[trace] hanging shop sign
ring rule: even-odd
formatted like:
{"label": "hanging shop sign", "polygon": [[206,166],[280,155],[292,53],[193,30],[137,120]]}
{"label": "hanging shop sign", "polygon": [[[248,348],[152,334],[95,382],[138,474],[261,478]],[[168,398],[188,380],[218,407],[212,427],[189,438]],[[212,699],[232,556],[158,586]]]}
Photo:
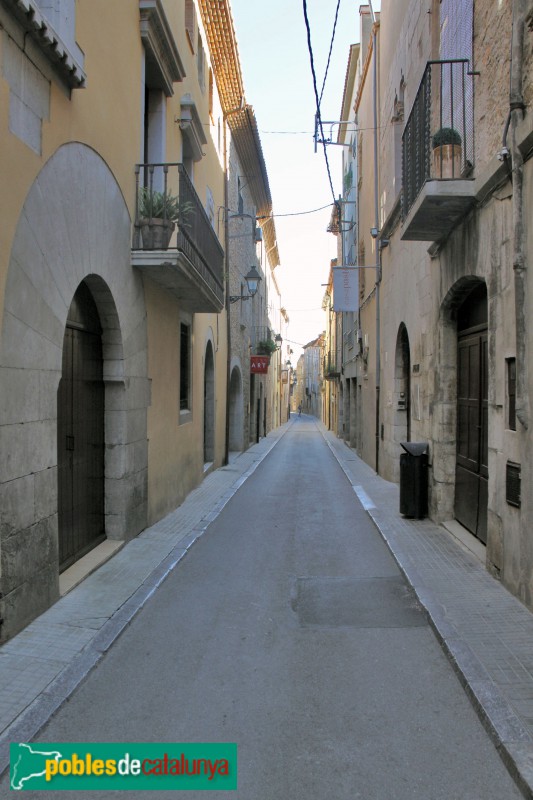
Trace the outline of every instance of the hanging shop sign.
{"label": "hanging shop sign", "polygon": [[252,355],[250,362],[250,372],[257,374],[267,374],[270,361],[270,356],[258,355]]}
{"label": "hanging shop sign", "polygon": [[358,269],[351,267],[333,267],[333,310],[337,312],[358,310]]}

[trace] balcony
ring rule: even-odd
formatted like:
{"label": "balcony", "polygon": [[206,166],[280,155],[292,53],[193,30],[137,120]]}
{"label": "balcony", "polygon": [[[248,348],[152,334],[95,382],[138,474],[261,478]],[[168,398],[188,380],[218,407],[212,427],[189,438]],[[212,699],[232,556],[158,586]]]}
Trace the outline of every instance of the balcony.
{"label": "balcony", "polygon": [[224,304],[224,252],[199,198],[182,164],[140,164],[135,167],[136,183],[136,207],[132,247],[132,265],[152,280],[177,297],[185,311],[193,312],[220,312]]}
{"label": "balcony", "polygon": [[335,358],[333,354],[330,353],[324,356],[323,365],[323,376],[325,380],[334,380],[340,377],[341,373],[340,366],[336,363]]}
{"label": "balcony", "polygon": [[437,242],[447,237],[474,204],[474,156],[473,75],[469,70],[469,61],[464,59],[428,62],[410,115],[405,128],[402,141],[403,154],[402,239]]}

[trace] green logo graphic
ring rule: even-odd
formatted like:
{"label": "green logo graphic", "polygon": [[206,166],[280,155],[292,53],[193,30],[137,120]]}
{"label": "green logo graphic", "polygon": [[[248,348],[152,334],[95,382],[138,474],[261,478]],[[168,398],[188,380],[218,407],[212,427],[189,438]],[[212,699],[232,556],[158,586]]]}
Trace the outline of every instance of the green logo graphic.
{"label": "green logo graphic", "polygon": [[10,745],[10,788],[16,791],[49,789],[64,790],[237,790],[237,744],[233,743],[60,743],[56,744],[40,743],[29,744],[19,743]]}

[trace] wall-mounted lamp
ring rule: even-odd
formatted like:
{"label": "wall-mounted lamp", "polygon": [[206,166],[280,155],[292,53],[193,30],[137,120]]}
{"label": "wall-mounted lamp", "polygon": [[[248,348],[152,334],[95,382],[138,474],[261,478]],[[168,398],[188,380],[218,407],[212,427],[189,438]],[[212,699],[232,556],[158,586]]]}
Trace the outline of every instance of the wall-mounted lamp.
{"label": "wall-mounted lamp", "polygon": [[248,295],[243,295],[241,290],[241,295],[237,296],[229,296],[229,303],[234,303],[240,300],[244,300],[248,299],[256,294],[259,288],[259,284],[262,279],[255,266],[252,266],[249,271],[245,276],[245,281],[246,281],[249,293]]}
{"label": "wall-mounted lamp", "polygon": [[275,342],[281,345],[283,341],[281,334],[278,333],[274,338]]}

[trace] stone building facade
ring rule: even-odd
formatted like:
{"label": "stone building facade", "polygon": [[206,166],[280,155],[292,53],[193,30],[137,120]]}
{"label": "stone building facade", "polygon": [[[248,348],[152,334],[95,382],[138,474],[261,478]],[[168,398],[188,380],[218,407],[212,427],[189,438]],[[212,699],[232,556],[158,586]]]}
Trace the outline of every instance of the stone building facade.
{"label": "stone building facade", "polygon": [[[432,518],[486,543],[486,566],[529,606],[533,605],[533,543],[529,523],[532,511],[529,487],[532,473],[530,408],[531,382],[531,283],[527,278],[533,243],[530,221],[532,194],[532,17],[530,4],[520,1],[504,3],[433,0],[427,8],[412,0],[382,1],[380,17],[375,19],[366,58],[359,75],[355,111],[360,151],[372,137],[370,119],[378,119],[376,159],[369,152],[358,180],[358,247],[360,264],[375,258],[379,268],[372,302],[362,302],[358,312],[361,335],[357,384],[371,388],[356,411],[355,425],[364,431],[375,417],[375,448],[356,443],[363,457],[387,479],[398,481],[401,441],[427,441],[429,456],[429,512]],[[368,334],[367,364],[364,348]]]}

